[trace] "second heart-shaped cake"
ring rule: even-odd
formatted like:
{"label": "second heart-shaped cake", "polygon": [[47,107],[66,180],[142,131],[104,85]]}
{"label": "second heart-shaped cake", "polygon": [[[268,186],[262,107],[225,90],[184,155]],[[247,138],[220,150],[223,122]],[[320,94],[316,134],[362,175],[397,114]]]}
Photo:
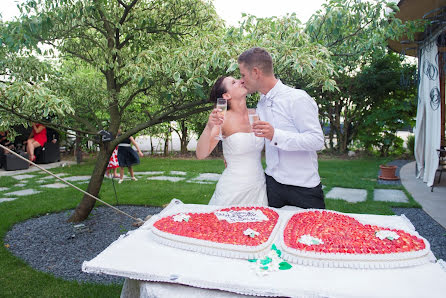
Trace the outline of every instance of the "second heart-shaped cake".
{"label": "second heart-shaped cake", "polygon": [[269,249],[271,245],[278,228],[279,213],[269,208],[263,207],[230,207],[206,213],[180,213],[173,215],[164,217],[154,222],[152,231],[157,241],[171,246],[204,253],[222,256],[241,258],[256,258],[262,256],[265,250]]}
{"label": "second heart-shaped cake", "polygon": [[288,221],[281,235],[281,243],[284,253],[284,259],[302,264],[338,267],[371,268],[388,268],[410,266],[428,262],[428,255],[430,250],[428,241],[413,232],[367,224],[363,224],[351,216],[331,211],[314,210],[295,213]]}

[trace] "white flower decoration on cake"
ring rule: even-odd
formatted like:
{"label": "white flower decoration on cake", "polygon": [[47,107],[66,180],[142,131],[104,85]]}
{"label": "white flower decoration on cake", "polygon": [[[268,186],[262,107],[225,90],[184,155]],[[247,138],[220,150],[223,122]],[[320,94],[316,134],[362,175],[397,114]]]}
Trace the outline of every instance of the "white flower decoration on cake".
{"label": "white flower decoration on cake", "polygon": [[320,239],[316,237],[314,237],[310,235],[306,234],[306,235],[301,236],[298,241],[299,242],[308,245],[315,245],[324,244],[324,242]]}
{"label": "white flower decoration on cake", "polygon": [[262,259],[254,259],[248,260],[252,263],[251,268],[255,271],[258,276],[263,276],[267,275],[271,272],[275,272],[281,270],[287,270],[293,267],[281,258],[281,251],[277,249],[277,247],[273,244],[271,251]]}
{"label": "white flower decoration on cake", "polygon": [[175,222],[180,222],[184,221],[188,222],[190,218],[190,216],[186,214],[182,213],[178,214],[173,217],[173,219]]}
{"label": "white flower decoration on cake", "polygon": [[395,240],[399,238],[399,236],[396,232],[385,230],[380,230],[375,233],[378,238],[382,240],[386,239],[386,238],[390,240]]}
{"label": "white flower decoration on cake", "polygon": [[253,237],[260,235],[260,233],[256,231],[249,228],[247,229],[243,232],[245,234],[243,235],[250,236],[251,238],[255,238]]}

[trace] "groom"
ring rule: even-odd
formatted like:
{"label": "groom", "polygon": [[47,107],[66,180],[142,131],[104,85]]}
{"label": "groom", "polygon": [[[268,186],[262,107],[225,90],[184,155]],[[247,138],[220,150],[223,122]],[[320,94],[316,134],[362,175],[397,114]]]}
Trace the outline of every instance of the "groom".
{"label": "groom", "polygon": [[274,76],[272,59],[269,53],[264,49],[256,47],[246,51],[239,56],[238,61],[242,83],[249,93],[260,92],[261,96],[257,106],[257,111],[262,121],[256,121],[253,127],[256,136],[265,138],[265,147],[267,167],[265,171],[267,191],[269,206],[278,208],[289,205],[305,208],[325,209],[324,197],[318,172],[317,150],[322,150],[324,143],[324,138],[318,118],[318,108],[315,102],[305,91],[286,86]]}

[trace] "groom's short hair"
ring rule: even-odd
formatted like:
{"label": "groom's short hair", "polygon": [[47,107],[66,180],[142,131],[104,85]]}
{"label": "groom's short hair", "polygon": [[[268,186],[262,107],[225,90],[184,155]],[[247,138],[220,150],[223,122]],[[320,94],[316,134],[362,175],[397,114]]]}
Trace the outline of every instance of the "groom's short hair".
{"label": "groom's short hair", "polygon": [[264,73],[268,75],[273,75],[273,64],[271,55],[264,49],[259,47],[254,47],[247,50],[241,54],[238,58],[238,64],[244,63],[247,68],[251,69],[254,67],[258,67]]}

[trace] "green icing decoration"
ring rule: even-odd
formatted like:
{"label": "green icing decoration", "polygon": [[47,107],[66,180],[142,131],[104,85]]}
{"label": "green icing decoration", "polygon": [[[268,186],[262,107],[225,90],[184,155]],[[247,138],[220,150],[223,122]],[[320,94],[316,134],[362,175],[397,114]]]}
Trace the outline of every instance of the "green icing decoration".
{"label": "green icing decoration", "polygon": [[275,244],[272,245],[272,250],[275,250],[278,256],[281,257],[281,251],[278,249],[277,248]]}
{"label": "green icing decoration", "polygon": [[280,263],[279,264],[279,270],[287,270],[292,268],[292,264],[291,266],[290,264],[286,262],[282,262]]}
{"label": "green icing decoration", "polygon": [[260,261],[260,262],[262,265],[266,265],[272,262],[272,259],[268,257],[266,257],[266,258]]}
{"label": "green icing decoration", "polygon": [[[270,264],[272,261],[272,259],[266,256],[264,259],[260,259],[260,264],[263,265],[263,266],[259,267],[260,269],[264,270],[268,270],[269,268],[268,266],[264,266],[266,265]],[[292,268],[292,265],[284,261],[280,263],[279,264],[279,270],[287,270]],[[278,249],[277,248],[275,244],[273,244],[271,250],[274,250],[279,257],[281,257],[281,251]],[[254,263],[258,261],[258,259],[248,259],[249,262]]]}

